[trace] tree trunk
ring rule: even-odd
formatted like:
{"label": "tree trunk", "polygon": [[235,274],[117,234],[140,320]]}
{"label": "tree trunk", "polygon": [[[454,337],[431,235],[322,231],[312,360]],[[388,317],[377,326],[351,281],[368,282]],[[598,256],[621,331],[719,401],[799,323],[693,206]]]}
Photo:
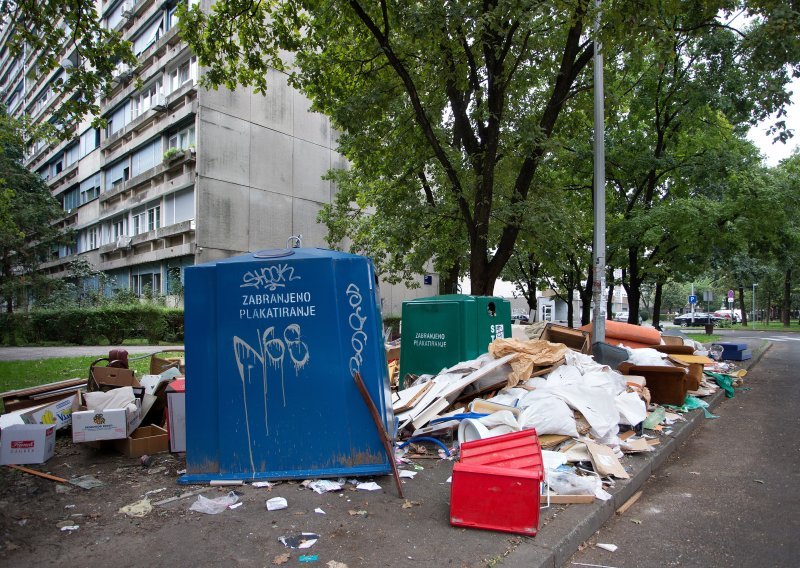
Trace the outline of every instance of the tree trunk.
{"label": "tree trunk", "polygon": [[[747,326],[748,322],[746,312],[745,300],[744,295],[744,286],[740,285],[738,288],[740,309],[742,316],[741,326]],[[756,317],[752,314],[754,319]]]}
{"label": "tree trunk", "polygon": [[652,323],[655,328],[660,330],[660,315],[662,298],[663,286],[663,282],[659,280],[656,284],[654,297],[652,311]]}
{"label": "tree trunk", "polygon": [[607,281],[606,319],[611,318],[613,309],[613,297],[615,284],[613,274],[613,267],[608,267],[607,278],[606,283]]}
{"label": "tree trunk", "polygon": [[574,294],[574,287],[569,287],[567,290],[567,326],[572,328],[574,323],[574,300],[573,302]]}
{"label": "tree trunk", "polygon": [[440,280],[439,293],[442,294],[452,294],[458,292],[458,284],[460,269],[460,262],[456,262],[443,276]]}
{"label": "tree trunk", "polygon": [[[590,263],[588,273],[586,276],[586,286],[581,287],[578,283],[578,296],[581,300],[581,325],[585,325],[591,322],[592,316],[592,299],[594,288],[594,268]],[[580,283],[580,275],[578,275],[578,280]]]}
{"label": "tree trunk", "polygon": [[781,314],[781,319],[783,326],[788,328],[790,325],[791,293],[791,268],[786,270],[784,278],[783,295]]}

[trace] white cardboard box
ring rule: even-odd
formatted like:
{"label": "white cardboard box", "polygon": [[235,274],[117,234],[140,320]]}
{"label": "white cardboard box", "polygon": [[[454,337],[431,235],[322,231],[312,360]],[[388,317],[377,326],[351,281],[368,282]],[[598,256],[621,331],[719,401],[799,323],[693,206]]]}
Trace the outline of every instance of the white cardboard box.
{"label": "white cardboard box", "polygon": [[0,433],[0,464],[5,465],[37,464],[44,463],[54,455],[55,437],[55,426],[46,424],[17,424],[4,427]]}
{"label": "white cardboard box", "polygon": [[171,452],[186,452],[186,424],[185,401],[185,392],[171,392],[167,391],[167,397],[168,405],[170,449]]}
{"label": "white cardboard box", "polygon": [[60,429],[71,424],[71,417],[75,395],[71,395],[63,399],[44,405],[22,411],[21,415],[22,419],[25,424],[51,424],[56,426],[56,429]]}
{"label": "white cardboard box", "polygon": [[72,437],[74,443],[127,438],[138,426],[141,421],[141,411],[140,402],[137,398],[136,405],[136,410],[131,412],[123,408],[99,410],[89,410],[73,411],[72,416]]}

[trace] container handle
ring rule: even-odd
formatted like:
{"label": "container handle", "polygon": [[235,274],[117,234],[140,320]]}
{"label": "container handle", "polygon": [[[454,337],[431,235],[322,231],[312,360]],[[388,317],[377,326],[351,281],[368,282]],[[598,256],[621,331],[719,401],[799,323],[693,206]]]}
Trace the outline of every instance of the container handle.
{"label": "container handle", "polygon": [[287,240],[286,248],[298,248],[302,247],[302,233],[297,235],[291,235]]}

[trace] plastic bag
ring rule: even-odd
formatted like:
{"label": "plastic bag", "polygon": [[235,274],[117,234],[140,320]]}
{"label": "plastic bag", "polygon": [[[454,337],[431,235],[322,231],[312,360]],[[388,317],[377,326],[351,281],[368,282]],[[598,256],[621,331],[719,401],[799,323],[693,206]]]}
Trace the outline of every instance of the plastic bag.
{"label": "plastic bag", "polygon": [[216,514],[220,513],[226,509],[231,505],[237,502],[239,498],[235,492],[231,491],[227,495],[213,499],[209,499],[198,494],[197,500],[191,505],[190,510],[207,514]]}
{"label": "plastic bag", "polygon": [[518,419],[520,429],[535,428],[539,435],[551,434],[577,437],[578,433],[574,414],[566,403],[562,400],[547,394],[533,391],[520,402],[525,406]]}
{"label": "plastic bag", "polygon": [[549,471],[546,478],[547,485],[556,493],[562,495],[594,495],[598,484],[599,479],[595,477],[580,476],[575,473],[567,471]]}

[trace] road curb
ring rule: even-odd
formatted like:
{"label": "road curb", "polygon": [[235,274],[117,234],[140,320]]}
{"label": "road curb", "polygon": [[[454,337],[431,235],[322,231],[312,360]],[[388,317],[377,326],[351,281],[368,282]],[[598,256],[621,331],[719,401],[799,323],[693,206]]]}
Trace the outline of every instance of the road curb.
{"label": "road curb", "polygon": [[[629,480],[618,481],[616,487],[611,490],[612,499],[587,505],[570,505],[561,511],[542,528],[536,537],[524,539],[522,543],[505,557],[499,565],[510,568],[557,568],[563,565],[578,549],[585,542],[607,522],[623,504],[642,488],[649,478],[691,435],[706,419],[703,411],[699,409],[685,414],[686,422],[675,423],[670,438],[663,438],[655,451],[649,454],[630,455],[627,461],[631,464]],[[745,367],[748,371],[758,363],[771,346],[771,342],[765,341],[755,348],[752,358]],[[712,409],[717,407],[726,396],[722,389],[704,399]]]}

